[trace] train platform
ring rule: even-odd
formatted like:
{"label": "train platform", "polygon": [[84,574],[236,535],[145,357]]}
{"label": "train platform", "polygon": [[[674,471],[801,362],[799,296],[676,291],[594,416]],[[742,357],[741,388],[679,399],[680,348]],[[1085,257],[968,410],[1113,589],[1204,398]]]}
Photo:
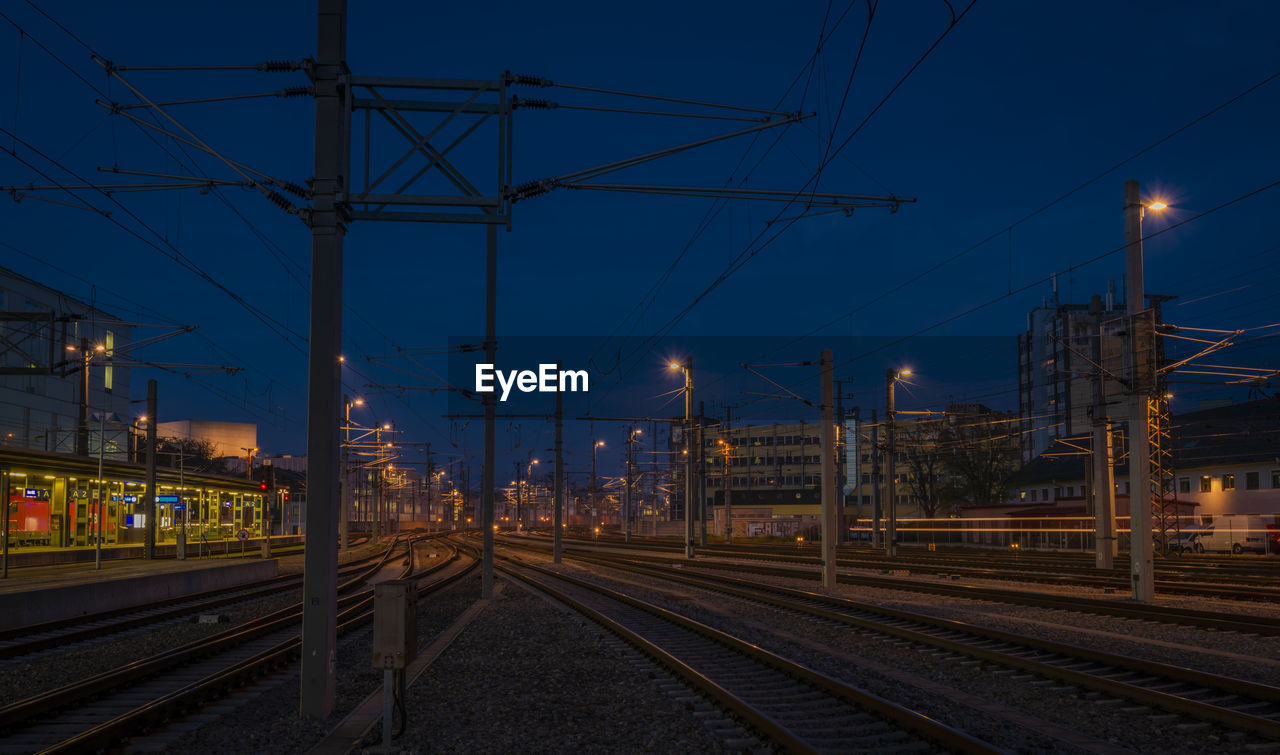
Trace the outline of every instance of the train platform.
{"label": "train platform", "polygon": [[114,610],[277,577],[279,569],[276,559],[260,559],[260,550],[247,550],[245,558],[161,559],[102,560],[102,569],[95,568],[93,561],[13,569],[0,582],[0,630]]}

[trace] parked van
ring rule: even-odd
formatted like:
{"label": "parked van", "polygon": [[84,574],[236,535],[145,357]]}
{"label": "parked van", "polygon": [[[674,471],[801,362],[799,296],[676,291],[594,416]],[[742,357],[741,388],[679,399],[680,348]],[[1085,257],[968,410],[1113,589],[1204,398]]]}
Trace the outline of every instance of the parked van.
{"label": "parked van", "polygon": [[1222,515],[1213,517],[1213,521],[1205,525],[1200,534],[1199,541],[1205,551],[1242,553],[1246,551],[1267,554],[1275,541],[1278,521],[1276,515]]}

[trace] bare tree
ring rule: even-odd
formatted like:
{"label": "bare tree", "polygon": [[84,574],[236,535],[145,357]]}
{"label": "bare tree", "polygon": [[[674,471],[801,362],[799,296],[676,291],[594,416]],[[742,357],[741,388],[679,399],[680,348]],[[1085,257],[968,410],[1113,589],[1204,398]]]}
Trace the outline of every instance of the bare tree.
{"label": "bare tree", "polygon": [[176,469],[180,467],[188,471],[198,473],[227,474],[228,470],[224,459],[218,456],[218,448],[216,444],[207,440],[191,438],[163,437],[157,439],[157,465]]}
{"label": "bare tree", "polygon": [[994,505],[1006,500],[1008,492],[1007,480],[1015,470],[1020,456],[1016,417],[980,406],[962,413],[948,412],[948,419],[939,435],[940,452],[944,458],[946,469],[954,475],[954,493],[963,502],[973,506]]}
{"label": "bare tree", "polygon": [[947,459],[944,455],[941,443],[946,428],[944,420],[935,418],[923,418],[899,425],[900,448],[904,455],[908,472],[907,485],[918,502],[924,517],[933,518],[944,504],[948,503],[946,465]]}

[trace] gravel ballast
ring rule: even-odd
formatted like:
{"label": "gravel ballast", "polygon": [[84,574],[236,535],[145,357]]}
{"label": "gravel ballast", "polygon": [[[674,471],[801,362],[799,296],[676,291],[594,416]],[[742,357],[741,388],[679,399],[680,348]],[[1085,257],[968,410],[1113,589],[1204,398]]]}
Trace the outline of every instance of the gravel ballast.
{"label": "gravel ballast", "polygon": [[508,581],[503,590],[406,694],[409,725],[399,745],[411,752],[719,752],[724,748],[688,709],[654,687],[653,672],[603,630]]}

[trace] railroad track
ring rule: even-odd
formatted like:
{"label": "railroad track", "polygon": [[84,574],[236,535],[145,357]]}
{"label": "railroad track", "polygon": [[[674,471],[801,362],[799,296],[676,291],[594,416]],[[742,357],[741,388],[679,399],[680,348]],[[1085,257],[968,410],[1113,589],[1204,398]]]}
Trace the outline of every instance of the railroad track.
{"label": "railroad track", "polygon": [[835,622],[852,629],[874,633],[1009,668],[1192,717],[1270,739],[1280,740],[1280,688],[979,626],[815,593],[722,576],[654,568],[597,556],[573,556],[583,561],[728,595],[779,610]]}
{"label": "railroad track", "polygon": [[[1115,578],[1041,574],[1026,572],[1014,573],[997,569],[951,567],[913,562],[909,564],[881,559],[862,561],[838,556],[838,567],[906,571],[928,574],[1018,581],[1076,587],[1098,587],[1129,591],[1128,577]],[[1255,601],[1280,601],[1280,590],[1266,588],[1276,583],[1260,577],[1257,585],[1236,587],[1230,585],[1199,584],[1157,579],[1156,588],[1157,594],[1211,597]],[[699,555],[734,559],[762,564],[782,562],[803,566],[819,566],[820,558],[811,555],[764,552],[730,547],[699,549]],[[682,558],[678,549],[666,546],[608,543],[606,547],[671,554],[667,558]],[[600,545],[583,541],[566,547],[592,548]],[[841,575],[842,582],[848,576],[852,579],[854,575]],[[743,568],[770,568],[747,565]]]}
{"label": "railroad track", "polygon": [[789,752],[865,751],[874,752],[941,750],[978,753],[1000,752],[989,744],[911,710],[671,611],[575,578],[533,565],[504,560],[499,567],[504,573],[554,597],[631,644],[732,715],[773,746]]}
{"label": "railroad track", "polygon": [[[991,552],[964,554],[951,551],[927,552],[917,548],[902,548],[897,556],[889,558],[879,551],[844,546],[838,552],[839,565],[853,568],[894,569],[910,568],[925,572],[936,571],[959,572],[994,579],[1063,583],[1075,576],[1081,586],[1110,587],[1128,589],[1130,579],[1126,557],[1119,556],[1112,570],[1100,570],[1093,566],[1092,555],[1086,560],[1075,554],[1046,554]],[[1254,599],[1257,590],[1232,590],[1229,585],[1247,585],[1271,589],[1280,577],[1280,560],[1195,556],[1197,557],[1158,558],[1155,563],[1158,585],[1167,591],[1200,594],[1196,590],[1217,590],[1227,597]],[[781,560],[799,563],[818,563],[821,555],[812,546],[736,545],[714,544],[697,548],[700,555],[748,559]],[[672,553],[682,552],[682,547],[666,542],[635,540],[630,545],[621,540],[567,538],[565,543],[616,547]],[[1186,578],[1202,581],[1203,585],[1187,585]],[[1280,591],[1271,590],[1275,599],[1280,599]]]}
{"label": "railroad track", "polygon": [[[0,753],[98,751],[159,725],[208,700],[217,698],[296,659],[301,650],[299,631],[301,604],[291,607],[201,640],[136,662],[118,670],[99,675],[0,708]],[[373,590],[365,589],[338,599],[338,632],[349,632],[372,618]],[[457,550],[428,569],[413,572],[412,549],[400,577],[425,578],[455,563],[461,557]],[[462,570],[420,589],[421,593],[452,582],[468,570]]]}
{"label": "railroad track", "polygon": [[[278,595],[289,590],[302,588],[302,575],[286,575],[253,583],[173,598],[142,605],[56,620],[0,631],[0,659],[8,659],[52,648],[63,648],[72,643],[105,639],[116,633],[173,620],[196,613]],[[363,581],[386,555],[378,553],[345,564],[339,573],[340,577],[358,576],[338,588],[342,593]]]}
{"label": "railroad track", "polygon": [[[1011,604],[1161,623],[1184,625],[1205,629],[1280,637],[1280,619],[1239,614],[1140,604],[1104,599],[1097,599],[939,582],[845,574],[837,574],[838,583],[885,589],[948,596],[962,599]],[[700,559],[689,561],[673,556],[604,553],[599,551],[564,548],[565,557],[601,556],[618,558],[639,564],[656,564],[671,568],[712,570],[813,581],[821,579],[817,569],[768,566],[758,564]],[[502,544],[507,547],[544,551],[550,546],[534,541],[503,539]]]}

